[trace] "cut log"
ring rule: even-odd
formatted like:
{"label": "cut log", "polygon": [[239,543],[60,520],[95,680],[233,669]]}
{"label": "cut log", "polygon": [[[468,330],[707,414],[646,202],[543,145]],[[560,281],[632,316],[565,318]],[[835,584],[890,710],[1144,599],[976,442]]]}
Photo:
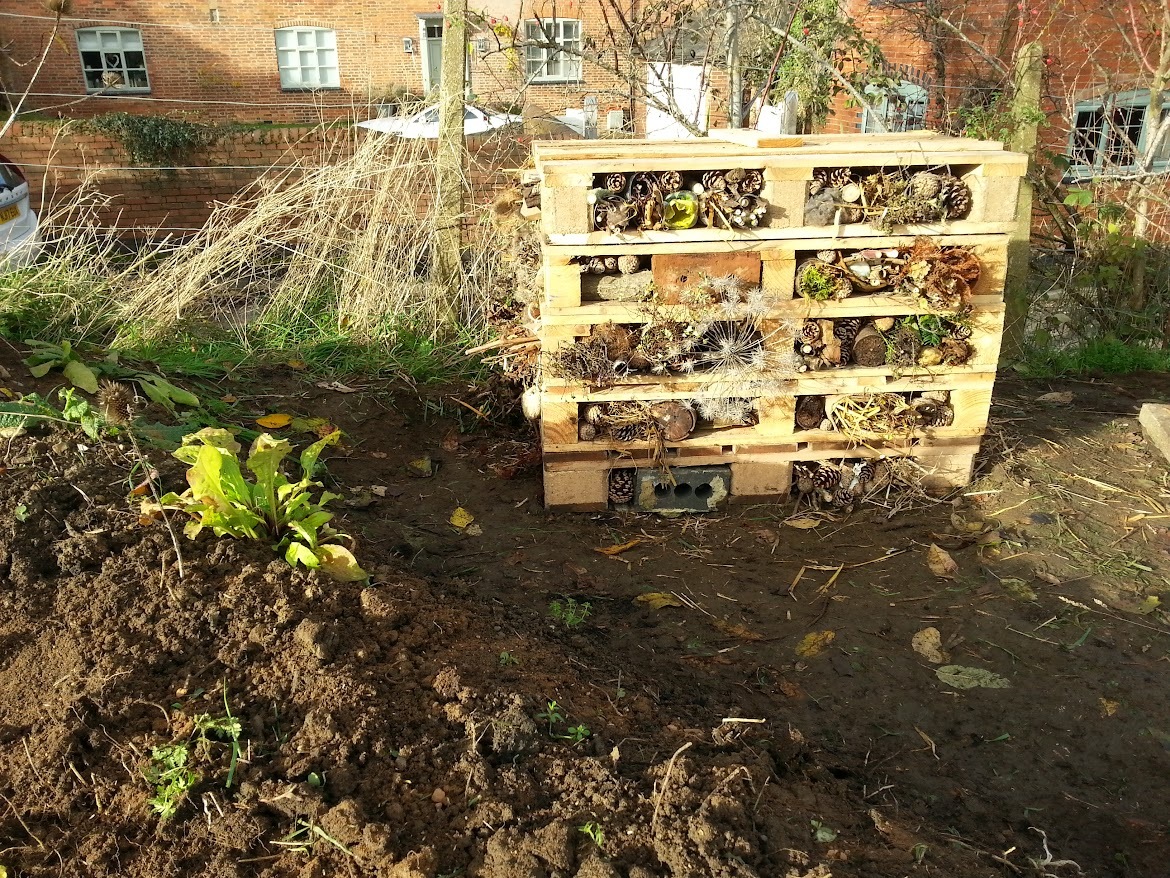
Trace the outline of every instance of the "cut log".
{"label": "cut log", "polygon": [[859,366],[880,366],[885,364],[887,347],[884,337],[872,326],[865,326],[859,332],[853,343],[852,354],[852,362]]}

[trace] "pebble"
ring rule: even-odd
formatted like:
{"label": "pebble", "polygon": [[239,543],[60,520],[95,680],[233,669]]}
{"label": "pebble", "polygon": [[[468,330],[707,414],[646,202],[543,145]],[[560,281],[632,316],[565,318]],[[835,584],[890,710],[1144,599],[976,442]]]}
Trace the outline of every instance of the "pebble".
{"label": "pebble", "polygon": [[444,790],[440,788],[436,788],[431,796],[431,801],[436,804],[444,804],[447,800],[447,796]]}

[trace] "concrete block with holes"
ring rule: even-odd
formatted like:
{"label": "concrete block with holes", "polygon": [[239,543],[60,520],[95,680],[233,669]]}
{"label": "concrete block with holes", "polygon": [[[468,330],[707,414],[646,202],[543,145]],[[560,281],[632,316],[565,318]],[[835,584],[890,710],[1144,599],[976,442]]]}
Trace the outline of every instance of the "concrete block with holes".
{"label": "concrete block with holes", "polygon": [[715,510],[726,502],[731,493],[731,470],[729,465],[712,466],[671,467],[669,479],[658,469],[639,469],[636,476],[635,489],[635,503],[640,509],[664,512],[706,512]]}

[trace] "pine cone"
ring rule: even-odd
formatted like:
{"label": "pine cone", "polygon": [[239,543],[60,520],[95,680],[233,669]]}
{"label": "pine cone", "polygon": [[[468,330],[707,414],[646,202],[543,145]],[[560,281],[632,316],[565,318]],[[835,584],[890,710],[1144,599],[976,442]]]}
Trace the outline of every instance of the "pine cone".
{"label": "pine cone", "polygon": [[855,477],[859,484],[866,485],[872,482],[876,475],[876,470],[873,464],[867,460],[855,465],[854,472]]}
{"label": "pine cone", "polygon": [[971,208],[971,192],[966,183],[954,177],[945,179],[940,194],[940,203],[942,204],[946,219],[960,219],[966,217]]}
{"label": "pine cone", "polygon": [[677,171],[672,170],[660,173],[658,177],[658,182],[659,186],[664,193],[676,192],[682,188],[682,175]]}
{"label": "pine cone", "polygon": [[606,267],[604,257],[591,257],[587,264],[589,272],[596,275],[601,275],[606,273]]}
{"label": "pine cone", "polygon": [[973,330],[968,324],[951,324],[950,333],[951,337],[957,340],[966,340],[971,338],[973,334]]}
{"label": "pine cone", "polygon": [[814,472],[812,478],[815,486],[823,490],[830,490],[839,484],[841,479],[841,473],[836,467],[828,464],[821,464]]}
{"label": "pine cone", "polygon": [[610,501],[615,504],[625,504],[631,502],[634,496],[635,476],[635,470],[626,468],[610,470],[608,492]]}
{"label": "pine cone", "polygon": [[907,188],[908,193],[913,197],[921,199],[931,199],[937,196],[941,190],[943,179],[940,175],[930,172],[918,172],[911,177]]}
{"label": "pine cone", "polygon": [[648,199],[657,186],[657,182],[653,174],[646,172],[634,173],[630,186],[630,197],[638,201],[642,201]]}
{"label": "pine cone", "polygon": [[723,191],[727,188],[727,184],[724,172],[718,171],[709,171],[702,174],[701,178],[701,182],[705,190],[710,193]]}
{"label": "pine cone", "polygon": [[603,257],[604,263],[605,272],[616,272],[618,269],[618,258],[613,256]]}
{"label": "pine cone", "polygon": [[822,332],[818,321],[811,319],[806,319],[802,325],[801,336],[808,343],[819,344],[822,339]]}
{"label": "pine cone", "polygon": [[838,251],[825,249],[827,250],[821,250],[816,253],[816,257],[820,261],[828,264],[832,264],[836,263],[839,255]]}
{"label": "pine cone", "polygon": [[840,318],[835,321],[833,333],[835,337],[842,341],[842,347],[850,345],[857,335],[861,327],[861,320],[857,318]]}
{"label": "pine cone", "polygon": [[824,168],[816,168],[813,173],[813,182],[820,184],[822,188],[823,188],[829,184],[830,169]]}
{"label": "pine cone", "polygon": [[813,478],[813,471],[810,465],[801,463],[794,464],[793,473],[794,483],[799,494],[811,494],[816,488]]}
{"label": "pine cone", "polygon": [[747,170],[745,174],[744,178],[740,185],[741,191],[750,194],[757,195],[762,192],[763,184],[763,175],[761,171],[757,170]]}
{"label": "pine cone", "polygon": [[852,491],[844,487],[840,487],[834,492],[832,500],[834,506],[843,508],[852,505],[855,499]]}
{"label": "pine cone", "polygon": [[611,173],[606,176],[604,182],[605,188],[615,193],[624,193],[627,187],[628,183],[626,175],[621,173]]}
{"label": "pine cone", "polygon": [[623,424],[611,428],[610,433],[613,440],[617,442],[630,442],[635,441],[641,437],[644,428],[642,424]]}
{"label": "pine cone", "polygon": [[828,179],[829,185],[833,188],[839,189],[855,181],[854,175],[850,169],[846,168],[837,168],[829,172]]}

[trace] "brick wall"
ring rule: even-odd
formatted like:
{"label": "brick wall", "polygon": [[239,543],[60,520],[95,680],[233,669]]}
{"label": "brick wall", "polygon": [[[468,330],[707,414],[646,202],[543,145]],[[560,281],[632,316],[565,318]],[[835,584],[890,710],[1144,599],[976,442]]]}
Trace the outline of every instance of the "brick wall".
{"label": "brick wall", "polygon": [[[300,163],[311,167],[349,155],[357,137],[368,136],[347,126],[288,126],[233,133],[182,162],[184,166],[173,170],[133,167],[122,145],[103,135],[85,132],[77,124],[16,123],[1,145],[5,156],[21,166],[30,180],[33,203],[44,217],[56,205],[66,204],[83,183],[110,199],[99,215],[103,223],[134,234],[188,233],[202,226],[216,202],[228,202],[267,175],[276,176],[281,170]],[[470,197],[474,203],[483,204],[514,182],[513,170],[527,164],[531,148],[531,137],[468,137]]]}

